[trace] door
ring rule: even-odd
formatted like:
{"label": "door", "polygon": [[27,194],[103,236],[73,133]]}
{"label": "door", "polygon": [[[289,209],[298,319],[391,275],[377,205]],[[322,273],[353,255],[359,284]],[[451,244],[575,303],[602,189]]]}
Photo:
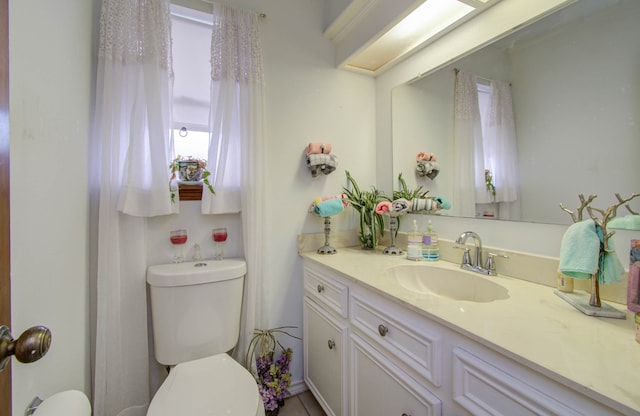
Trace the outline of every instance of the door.
{"label": "door", "polygon": [[[0,324],[10,326],[11,322],[10,291],[10,250],[9,227],[9,87],[8,18],[8,0],[0,0]],[[11,416],[11,363],[0,374],[0,416]]]}

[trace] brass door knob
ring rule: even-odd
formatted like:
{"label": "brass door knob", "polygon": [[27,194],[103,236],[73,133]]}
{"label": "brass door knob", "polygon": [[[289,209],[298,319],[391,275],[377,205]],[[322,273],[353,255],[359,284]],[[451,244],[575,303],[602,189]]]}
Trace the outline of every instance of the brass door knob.
{"label": "brass door knob", "polygon": [[0,327],[0,371],[6,367],[11,356],[15,355],[16,359],[23,363],[31,363],[36,361],[43,357],[49,350],[51,343],[51,331],[47,328],[43,326],[35,326],[28,329],[21,334],[16,341],[14,340],[8,327],[4,325]]}

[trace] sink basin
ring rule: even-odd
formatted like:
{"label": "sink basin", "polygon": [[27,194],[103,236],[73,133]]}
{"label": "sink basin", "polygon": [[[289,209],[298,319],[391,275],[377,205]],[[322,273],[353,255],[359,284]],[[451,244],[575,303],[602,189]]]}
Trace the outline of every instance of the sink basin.
{"label": "sink basin", "polygon": [[451,299],[483,303],[509,298],[508,291],[505,287],[487,277],[472,272],[419,265],[398,265],[384,271],[387,275],[398,282],[402,287],[415,293],[435,295]]}

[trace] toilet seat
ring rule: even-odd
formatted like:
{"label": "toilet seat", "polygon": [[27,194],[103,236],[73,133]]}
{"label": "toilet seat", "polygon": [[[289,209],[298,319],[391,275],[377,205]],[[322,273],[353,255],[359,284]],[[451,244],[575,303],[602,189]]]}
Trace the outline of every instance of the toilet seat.
{"label": "toilet seat", "polygon": [[147,416],[203,416],[232,415],[243,416],[264,415],[264,409],[255,379],[248,371],[228,355],[224,353],[178,364],[171,371],[151,401]]}

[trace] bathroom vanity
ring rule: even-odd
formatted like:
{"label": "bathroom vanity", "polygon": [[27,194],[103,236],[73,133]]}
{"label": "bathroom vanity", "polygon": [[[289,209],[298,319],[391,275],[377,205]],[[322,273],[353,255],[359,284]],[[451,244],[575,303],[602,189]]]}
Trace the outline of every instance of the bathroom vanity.
{"label": "bathroom vanity", "polygon": [[582,314],[553,293],[553,288],[502,275],[490,277],[460,270],[459,265],[447,262],[409,262],[406,258],[382,255],[380,250],[366,251],[356,248],[341,248],[337,254],[329,256],[302,252],[304,271],[304,375],[306,384],[329,415],[390,415],[407,416],[430,415],[640,415],[640,345],[635,342],[632,314],[623,319],[594,318]]}

